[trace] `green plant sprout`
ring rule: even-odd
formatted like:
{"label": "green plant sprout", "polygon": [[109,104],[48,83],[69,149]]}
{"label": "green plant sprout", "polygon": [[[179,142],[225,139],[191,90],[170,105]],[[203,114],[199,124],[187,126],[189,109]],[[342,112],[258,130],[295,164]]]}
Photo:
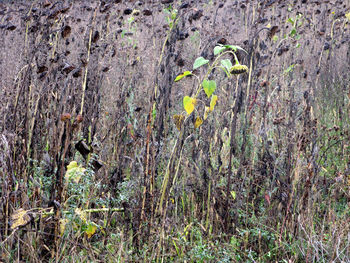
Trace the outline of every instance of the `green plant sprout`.
{"label": "green plant sprout", "polygon": [[178,12],[178,10],[173,8],[171,5],[167,8],[163,9],[163,12],[167,15],[166,18],[166,22],[168,23],[170,30],[171,30],[176,23],[177,20],[176,20]]}
{"label": "green plant sprout", "polygon": [[[196,108],[197,102],[197,98],[202,90],[204,91],[207,96],[210,100],[210,104],[207,106],[205,106],[205,110],[202,118],[198,116],[196,117],[194,125],[196,129],[208,118],[209,114],[213,111],[219,97],[213,93],[216,91],[217,85],[215,80],[209,80],[208,77],[214,68],[218,68],[224,71],[229,79],[234,75],[242,74],[243,73],[248,72],[248,66],[240,64],[236,54],[237,50],[241,50],[247,53],[244,49],[238,46],[234,45],[222,45],[220,44],[215,47],[213,51],[216,58],[213,62],[209,67],[206,73],[202,79],[191,71],[186,71],[176,77],[174,81],[177,82],[186,77],[187,76],[194,76],[198,81],[198,87],[193,97],[187,96],[183,96],[183,106],[188,118]],[[193,71],[209,63],[209,61],[203,57],[198,57],[194,62],[193,67]],[[178,130],[181,130],[182,124],[186,117],[182,114],[175,114],[174,119],[175,123]],[[224,59],[224,56],[229,54],[233,55],[234,59],[234,66],[229,58]]]}

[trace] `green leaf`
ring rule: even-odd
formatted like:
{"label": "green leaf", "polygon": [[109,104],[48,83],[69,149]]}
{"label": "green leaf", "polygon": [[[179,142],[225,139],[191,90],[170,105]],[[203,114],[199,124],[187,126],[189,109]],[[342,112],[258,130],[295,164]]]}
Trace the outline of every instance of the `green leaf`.
{"label": "green leaf", "polygon": [[228,70],[230,70],[230,69],[232,66],[232,64],[230,60],[228,59],[225,59],[221,60],[221,65]]}
{"label": "green leaf", "polygon": [[278,36],[276,35],[274,35],[272,39],[275,43],[276,42],[278,41]]}
{"label": "green leaf", "polygon": [[233,199],[234,201],[236,198],[236,192],[234,191],[232,191],[230,192]]}
{"label": "green leaf", "polygon": [[171,14],[169,10],[167,9],[163,9],[163,11],[166,15],[170,15]]}
{"label": "green leaf", "polygon": [[284,72],[284,73],[288,73],[292,71],[295,65],[293,64],[289,66]]}
{"label": "green leaf", "polygon": [[295,28],[294,28],[290,31],[289,35],[293,37],[295,35],[296,35],[297,32]]}
{"label": "green leaf", "polygon": [[225,48],[230,49],[232,49],[235,53],[237,50],[241,50],[245,52],[245,53],[249,53],[248,52],[239,46],[235,45],[224,45]]}
{"label": "green leaf", "polygon": [[206,59],[202,57],[198,57],[195,61],[193,66],[193,70],[194,70],[210,62],[209,61],[209,60]]}
{"label": "green leaf", "polygon": [[288,18],[287,22],[291,23],[293,26],[295,21],[291,18]]}
{"label": "green leaf", "polygon": [[202,84],[203,88],[205,92],[208,97],[209,99],[211,95],[215,92],[216,88],[216,82],[213,80],[204,80]]}
{"label": "green leaf", "polygon": [[176,9],[174,9],[171,14],[171,19],[174,20],[175,20],[175,19],[177,15],[178,10]]}
{"label": "green leaf", "polygon": [[192,72],[190,71],[186,71],[182,73],[183,74],[178,75],[174,81],[176,82],[189,75],[192,75]]}
{"label": "green leaf", "polygon": [[188,96],[186,96],[183,98],[183,102],[184,108],[187,113],[187,114],[191,114],[194,110],[195,109],[196,99],[193,98]]}
{"label": "green leaf", "polygon": [[219,54],[225,50],[227,48],[223,46],[216,46],[214,49],[214,54],[215,56]]}

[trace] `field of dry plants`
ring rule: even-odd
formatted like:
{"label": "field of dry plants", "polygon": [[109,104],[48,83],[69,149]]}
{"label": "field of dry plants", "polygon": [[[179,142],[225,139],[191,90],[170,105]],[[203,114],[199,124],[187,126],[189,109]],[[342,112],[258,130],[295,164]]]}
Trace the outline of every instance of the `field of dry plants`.
{"label": "field of dry plants", "polygon": [[5,0],[0,4],[0,262],[319,262],[350,262],[350,1],[322,0],[236,0],[181,0],[89,0],[53,0],[9,1]]}

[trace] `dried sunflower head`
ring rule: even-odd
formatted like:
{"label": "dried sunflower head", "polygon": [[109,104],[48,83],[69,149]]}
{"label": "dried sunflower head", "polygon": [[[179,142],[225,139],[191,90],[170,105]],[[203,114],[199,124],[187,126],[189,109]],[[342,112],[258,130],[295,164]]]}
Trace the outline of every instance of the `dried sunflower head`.
{"label": "dried sunflower head", "polygon": [[245,65],[237,64],[233,66],[230,69],[230,73],[233,74],[240,74],[244,73],[248,71],[248,67]]}

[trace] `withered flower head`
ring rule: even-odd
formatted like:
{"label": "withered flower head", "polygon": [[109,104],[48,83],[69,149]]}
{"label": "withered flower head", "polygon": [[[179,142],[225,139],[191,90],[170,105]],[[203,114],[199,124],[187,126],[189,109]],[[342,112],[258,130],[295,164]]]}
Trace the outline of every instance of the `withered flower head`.
{"label": "withered flower head", "polygon": [[230,69],[230,73],[233,74],[240,74],[244,73],[248,71],[248,67],[245,65],[237,64],[233,66]]}
{"label": "withered flower head", "polygon": [[83,116],[80,114],[78,114],[76,118],[77,123],[81,123],[83,120]]}
{"label": "withered flower head", "polygon": [[69,113],[65,113],[61,115],[61,121],[65,122],[66,121],[71,119],[71,114]]}

